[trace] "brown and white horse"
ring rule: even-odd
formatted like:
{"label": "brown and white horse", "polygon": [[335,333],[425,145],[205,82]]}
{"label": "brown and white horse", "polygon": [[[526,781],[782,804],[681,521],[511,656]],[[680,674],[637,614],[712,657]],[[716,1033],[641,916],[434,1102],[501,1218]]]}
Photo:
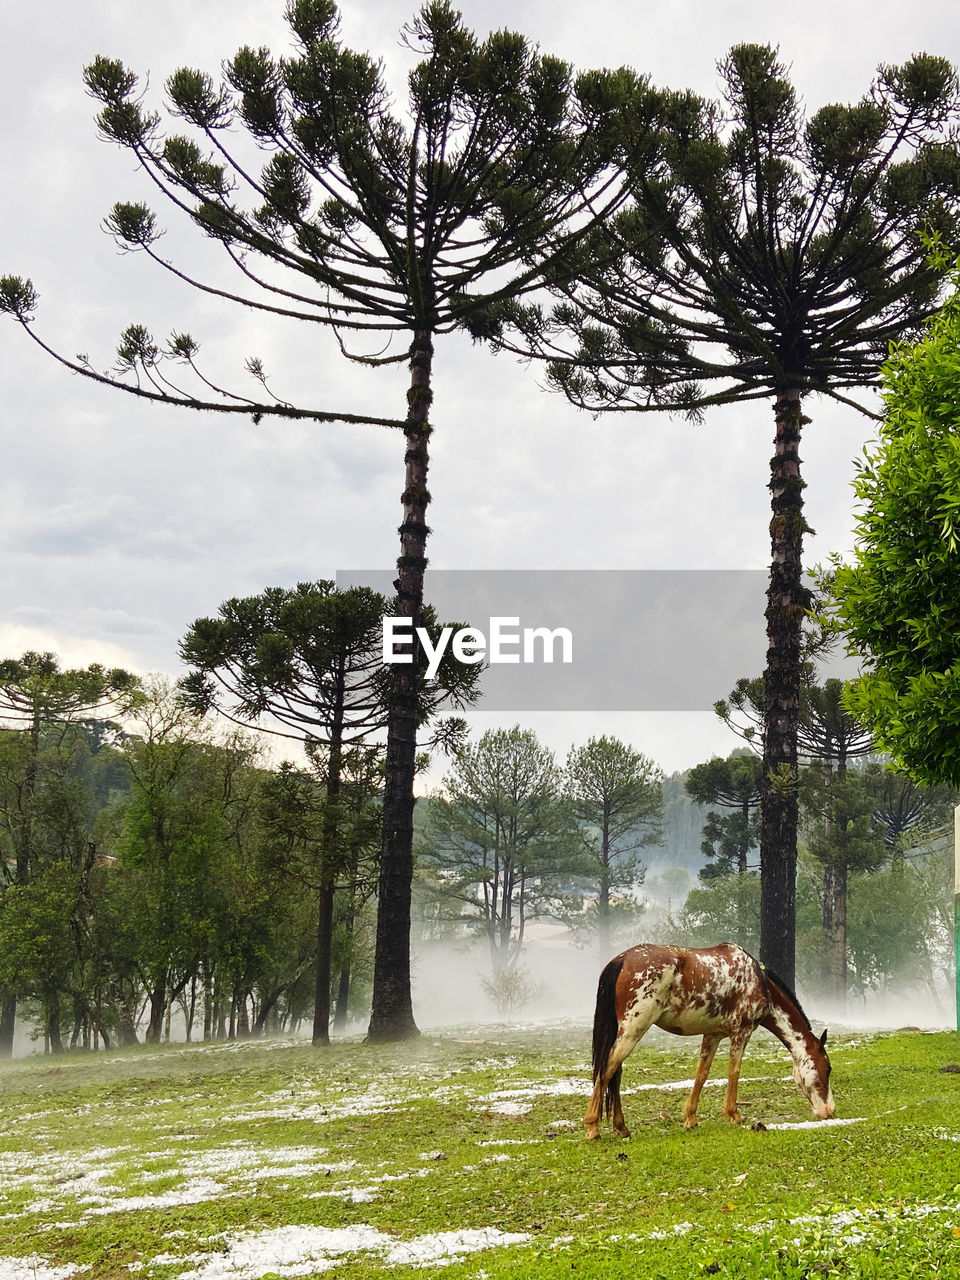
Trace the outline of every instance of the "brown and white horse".
{"label": "brown and white horse", "polygon": [[729,1076],[723,1110],[730,1122],[740,1123],[737,1099],[740,1065],[747,1042],[758,1024],[771,1032],[785,1045],[794,1061],[793,1078],[810,1103],[817,1119],[832,1118],[835,1108],[829,1083],[830,1063],[825,1049],[826,1031],[818,1039],[795,997],[784,984],[737,944],[724,943],[707,949],[641,944],[610,960],[600,976],[593,1034],[593,1093],[584,1119],[588,1139],[598,1138],[602,1109],[611,1116],[613,1131],[628,1138],[620,1097],[621,1065],[652,1024],[679,1035],[703,1035],[696,1077],[683,1109],[686,1129],[696,1126],[698,1102],[720,1040],[730,1038]]}

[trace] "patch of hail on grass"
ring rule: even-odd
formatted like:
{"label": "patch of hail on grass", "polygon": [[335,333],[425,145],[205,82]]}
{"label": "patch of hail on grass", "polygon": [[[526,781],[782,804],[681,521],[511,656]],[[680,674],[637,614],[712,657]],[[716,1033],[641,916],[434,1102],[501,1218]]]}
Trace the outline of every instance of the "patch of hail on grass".
{"label": "patch of hail on grass", "polygon": [[532,1104],[519,1101],[504,1100],[481,1106],[481,1109],[489,1113],[507,1116],[520,1116],[528,1114],[532,1109]]}
{"label": "patch of hail on grass", "polygon": [[[768,1222],[751,1225],[748,1230],[754,1233],[770,1233],[775,1239],[785,1242],[802,1243],[804,1230],[813,1229],[820,1235],[824,1230],[831,1232],[836,1246],[854,1246],[865,1243],[883,1244],[902,1222],[923,1220],[934,1215],[956,1215],[960,1210],[960,1204],[926,1204],[904,1205],[899,1203],[895,1206],[847,1209],[830,1213],[805,1215],[784,1221]],[[795,1228],[795,1233],[792,1237],[785,1234],[787,1228]]]}
{"label": "patch of hail on grass", "polygon": [[493,1103],[508,1100],[531,1099],[542,1096],[574,1096],[588,1095],[592,1091],[593,1083],[585,1078],[568,1078],[552,1081],[530,1082],[514,1087],[495,1090],[481,1096],[478,1100],[481,1104]]}
{"label": "patch of hail on grass", "polygon": [[480,1141],[476,1144],[480,1147],[498,1146],[507,1145],[533,1145],[542,1143],[544,1139],[538,1138],[529,1138],[525,1139],[511,1138],[504,1138],[500,1139],[492,1139]]}
{"label": "patch of hail on grass", "polygon": [[208,1200],[226,1198],[243,1194],[239,1191],[231,1191],[222,1184],[210,1178],[201,1177],[182,1186],[157,1195],[117,1197],[109,1200],[101,1196],[82,1197],[81,1203],[86,1205],[82,1217],[103,1216],[116,1213],[168,1208],[201,1203]]}
{"label": "patch of hail on grass", "polygon": [[0,1257],[0,1275],[5,1280],[67,1280],[91,1269],[89,1264],[80,1264],[52,1265],[35,1253],[25,1257]]}
{"label": "patch of hail on grass", "polygon": [[[0,1215],[0,1220],[53,1213],[63,1209],[68,1200],[76,1203],[84,1218],[134,1210],[172,1207],[242,1194],[241,1190],[269,1179],[308,1177],[346,1172],[357,1167],[354,1160],[332,1162],[324,1159],[327,1149],[302,1146],[259,1150],[242,1139],[223,1147],[187,1154],[161,1169],[142,1171],[140,1165],[169,1158],[167,1153],[148,1153],[138,1158],[136,1171],[124,1170],[104,1157],[119,1156],[131,1150],[129,1146],[94,1149],[84,1158],[99,1157],[101,1164],[86,1165],[74,1156],[43,1155],[38,1170],[36,1154],[5,1158],[6,1168],[22,1170],[30,1159],[34,1165],[29,1171],[11,1173],[0,1163],[0,1195],[25,1186],[40,1187],[47,1193],[12,1213]],[[173,1177],[178,1178],[182,1184],[160,1194],[127,1195],[123,1193],[131,1178],[142,1184]],[[350,1188],[339,1194],[350,1197]],[[117,1186],[122,1177],[124,1188]]]}
{"label": "patch of hail on grass", "polygon": [[[262,1107],[255,1109],[228,1111],[223,1113],[223,1120],[238,1123],[276,1119],[326,1123],[344,1118],[376,1115],[410,1109],[404,1105],[414,1099],[410,1094],[404,1093],[399,1096],[392,1096],[386,1093],[379,1084],[372,1082],[363,1094],[344,1097],[338,1099],[307,1102],[300,1100],[288,1090],[264,1097]],[[317,1091],[312,1089],[313,1096],[317,1098]]]}
{"label": "patch of hail on grass", "polygon": [[513,1157],[506,1153],[497,1153],[482,1158],[479,1164],[469,1164],[462,1166],[460,1172],[476,1171],[477,1169],[494,1164],[499,1164],[511,1162]]}
{"label": "patch of hail on grass", "polygon": [[396,1243],[388,1252],[385,1260],[388,1265],[404,1264],[418,1266],[428,1265],[487,1248],[525,1243],[531,1239],[530,1233],[505,1233],[493,1227],[443,1232],[419,1237],[412,1241]]}
{"label": "patch of hail on grass", "polygon": [[259,1232],[243,1232],[216,1238],[216,1254],[193,1253],[175,1261],[195,1263],[195,1268],[181,1273],[177,1280],[257,1280],[266,1272],[285,1278],[312,1275],[331,1268],[347,1254],[376,1253],[388,1265],[438,1265],[469,1253],[497,1246],[525,1243],[530,1239],[529,1233],[505,1233],[493,1227],[437,1233],[402,1242],[365,1224],[344,1228],[329,1228],[314,1226],[287,1226]]}
{"label": "patch of hail on grass", "polygon": [[80,1186],[90,1189],[113,1175],[115,1166],[108,1163],[111,1157],[131,1149],[129,1145],[111,1148],[94,1148],[80,1156],[67,1153],[39,1152],[35,1150],[0,1154],[0,1180],[5,1193],[24,1186],[35,1187],[40,1181],[47,1187],[62,1186],[72,1192]]}
{"label": "patch of hail on grass", "polygon": [[[29,1166],[35,1163],[38,1153],[33,1151],[24,1151],[0,1153],[0,1172],[6,1173],[22,1166]],[[96,1161],[105,1160],[123,1152],[131,1150],[131,1143],[112,1147],[97,1147],[83,1152],[83,1159]],[[77,1159],[68,1153],[42,1153],[44,1170],[56,1169],[58,1173],[72,1160]]]}
{"label": "patch of hail on grass", "polygon": [[[243,1175],[249,1180],[283,1177],[302,1177],[346,1171],[356,1167],[356,1160],[330,1162],[322,1159],[327,1149],[306,1146],[270,1148],[257,1148],[242,1139],[224,1147],[188,1154],[180,1159],[174,1169],[157,1169],[140,1175],[143,1182],[160,1180],[175,1173],[188,1178],[203,1175]],[[164,1159],[164,1154],[151,1153],[142,1157],[142,1163]]]}
{"label": "patch of hail on grass", "polygon": [[850,1118],[835,1118],[820,1120],[809,1120],[797,1122],[783,1122],[766,1124],[765,1129],[770,1130],[788,1130],[821,1129],[829,1127],[840,1127],[863,1122],[868,1117],[852,1117]]}
{"label": "patch of hail on grass", "polygon": [[684,1235],[694,1229],[694,1224],[684,1221],[674,1224],[672,1227],[654,1231],[649,1234],[647,1238],[652,1239],[664,1239],[676,1236]]}
{"label": "patch of hail on grass", "polygon": [[[522,1110],[509,1109],[506,1104],[541,1097],[570,1096],[587,1097],[592,1092],[593,1084],[591,1080],[579,1077],[569,1078],[537,1084],[531,1082],[512,1088],[496,1090],[480,1097],[472,1109],[503,1114],[524,1114],[531,1109],[529,1105]],[[678,1081],[645,1083],[621,1089],[624,1095],[647,1091],[676,1090],[690,1090],[695,1081],[691,1078]],[[726,1087],[727,1079],[719,1077],[705,1081],[707,1086]],[[741,1077],[740,1084],[761,1082],[768,1077]]]}
{"label": "patch of hail on grass", "polygon": [[[635,1085],[628,1088],[621,1088],[621,1094],[629,1094],[647,1091],[672,1090],[688,1090],[692,1088],[695,1082],[693,1078],[676,1081],[658,1083],[654,1082]],[[704,1087],[727,1087],[727,1080],[725,1076],[706,1079]],[[746,1084],[762,1082],[771,1077],[739,1077],[739,1084]],[[786,1078],[792,1080],[792,1076]]]}
{"label": "patch of hail on grass", "polygon": [[349,1187],[312,1193],[304,1198],[310,1199],[315,1198],[340,1198],[355,1204],[374,1202],[379,1193],[377,1188],[373,1186],[364,1187]]}
{"label": "patch of hail on grass", "polygon": [[132,1053],[98,1060],[104,1065],[127,1064],[133,1062],[137,1064],[161,1061],[170,1062],[174,1056],[182,1058],[203,1055],[208,1057],[217,1054],[234,1054],[250,1050],[270,1051],[280,1049],[301,1047],[307,1042],[303,1039],[296,1037],[282,1037],[274,1039],[239,1039],[234,1041],[205,1043],[185,1042],[158,1053]]}
{"label": "patch of hail on grass", "polygon": [[428,1168],[419,1168],[398,1174],[384,1174],[374,1178],[366,1186],[360,1187],[353,1186],[313,1192],[305,1195],[303,1199],[336,1198],[343,1198],[355,1203],[369,1202],[375,1199],[379,1192],[379,1184],[427,1176],[433,1171]]}

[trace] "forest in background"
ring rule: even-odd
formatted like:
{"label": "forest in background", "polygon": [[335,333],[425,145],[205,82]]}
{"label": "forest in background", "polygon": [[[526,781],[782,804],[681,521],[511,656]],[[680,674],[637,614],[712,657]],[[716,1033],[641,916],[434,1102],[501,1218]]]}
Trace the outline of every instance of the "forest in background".
{"label": "forest in background", "polygon": [[[332,805],[325,784],[327,755],[317,742],[299,765],[270,763],[253,734],[191,711],[176,687],[156,679],[124,691],[131,704],[118,719],[58,713],[35,696],[30,725],[0,730],[0,992],[38,1044],[50,1052],[177,1038],[212,1040],[308,1030],[321,1005],[335,1033],[368,1014],[371,987],[382,804],[381,749],[371,740],[342,760],[336,848],[326,842]],[[570,947],[602,956],[642,939],[698,944],[735,939],[756,953],[759,933],[756,786],[741,806],[722,798],[717,769],[742,785],[759,760],[748,748],[665,778],[649,758],[612,738],[592,739],[560,762],[529,731],[515,725],[460,744],[440,792],[417,802],[414,948],[453,947],[468,956],[493,1013],[508,1018],[535,1007],[541,987],[525,961],[530,942],[546,930]],[[952,964],[951,842],[946,825],[955,796],[944,788],[920,788],[867,753],[850,763],[842,783],[821,764],[805,768],[798,901],[798,971],[803,990],[852,1002],[898,986],[923,991],[943,1013]],[[318,968],[324,886],[333,884],[328,967]],[[838,933],[836,885],[843,870],[843,930]],[[79,680],[47,656],[47,674]]]}

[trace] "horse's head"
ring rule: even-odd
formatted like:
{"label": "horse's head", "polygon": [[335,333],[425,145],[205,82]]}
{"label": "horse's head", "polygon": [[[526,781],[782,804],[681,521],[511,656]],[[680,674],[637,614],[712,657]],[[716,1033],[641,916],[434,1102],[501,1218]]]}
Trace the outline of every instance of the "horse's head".
{"label": "horse's head", "polygon": [[818,1040],[811,1034],[803,1058],[795,1058],[793,1077],[800,1090],[807,1098],[817,1118],[822,1120],[832,1118],[836,1109],[829,1083],[831,1065],[826,1050],[827,1030]]}

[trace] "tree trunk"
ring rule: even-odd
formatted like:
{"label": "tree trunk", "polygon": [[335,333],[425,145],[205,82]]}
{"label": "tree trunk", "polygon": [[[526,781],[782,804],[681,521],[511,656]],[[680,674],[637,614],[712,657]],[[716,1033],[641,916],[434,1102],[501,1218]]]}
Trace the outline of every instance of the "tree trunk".
{"label": "tree trunk", "polygon": [[[272,1029],[271,1022],[271,1016],[275,1011],[280,998],[287,988],[287,984],[283,984],[272,989],[263,1000],[251,1028],[251,1035],[255,1037],[271,1033]],[[272,1023],[276,1023],[275,1016]]]}
{"label": "tree trunk", "polygon": [[0,1001],[0,1059],[12,1059],[16,1014],[17,999],[15,995],[3,997]]}
{"label": "tree trunk", "polygon": [[[366,1039],[370,1042],[394,1041],[419,1035],[413,1016],[410,974],[410,929],[413,864],[413,820],[417,717],[417,663],[393,663],[391,671],[383,809],[383,841],[379,883],[377,931],[371,1018]],[[401,553],[398,560],[397,601],[398,616],[410,617],[413,628],[421,624],[428,529],[426,524],[429,422],[433,346],[429,330],[416,330],[411,348],[411,378],[405,434],[405,488],[402,498]],[[415,659],[417,643],[410,646]]]}
{"label": "tree trunk", "polygon": [[348,1011],[351,977],[351,966],[349,958],[341,968],[338,985],[333,1026],[334,1032],[343,1032],[346,1028],[348,1017]]}
{"label": "tree trunk", "polygon": [[315,1004],[312,1042],[314,1046],[329,1045],[330,998],[332,975],[331,954],[332,950],[334,890],[332,869],[324,869],[319,896]]}
{"label": "tree trunk", "polygon": [[748,852],[750,840],[750,830],[749,826],[750,816],[750,801],[746,799],[742,802],[740,814],[742,822],[742,837],[737,850],[737,874],[742,876],[748,873]]}
{"label": "tree trunk", "polygon": [[218,1041],[224,1040],[227,1036],[226,1019],[226,1006],[225,981],[219,965],[214,975],[213,1023],[214,1027],[213,1038]]}
{"label": "tree trunk", "polygon": [[609,910],[610,906],[609,827],[604,823],[601,839],[600,875],[598,901],[598,928],[601,959],[605,962],[609,954],[610,944],[610,929]]}
{"label": "tree trunk", "polygon": [[824,990],[829,989],[832,973],[832,958],[834,931],[833,927],[834,913],[834,871],[831,864],[824,864],[823,869],[822,902],[822,916],[823,950],[821,969],[821,974]]}
{"label": "tree trunk", "polygon": [[803,485],[800,475],[799,445],[802,420],[800,391],[794,388],[778,392],[775,405],[776,431],[774,456],[771,462],[771,564],[766,613],[768,646],[764,685],[765,707],[761,815],[761,912],[760,959],[790,987],[795,986],[795,932],[798,801],[797,745],[802,624],[809,595],[802,585]]}
{"label": "tree trunk", "polygon": [[[824,948],[821,969],[824,990],[828,990],[833,980],[835,935],[834,930],[834,910],[835,878],[833,864],[825,863],[823,869],[822,926]],[[828,758],[824,763],[824,778],[827,790],[824,820],[828,851],[830,847],[833,828],[833,776],[832,761]]]}
{"label": "tree trunk", "polygon": [[[841,858],[833,872],[832,929],[833,933],[832,960],[833,993],[842,1010],[846,1009],[847,987],[847,901],[848,879],[848,841],[842,838],[840,845]],[[842,784],[846,779],[846,755],[841,751],[838,756],[837,781]]]}
{"label": "tree trunk", "polygon": [[126,1047],[139,1044],[136,1026],[135,1009],[131,997],[121,995],[115,1007],[117,1016],[120,1045]]}
{"label": "tree trunk", "polygon": [[189,999],[185,1009],[185,1042],[190,1044],[192,1037],[192,1033],[196,1011],[197,995],[197,984],[196,973],[191,978]]}
{"label": "tree trunk", "polygon": [[73,1025],[70,1040],[70,1050],[75,1049],[82,1039],[82,1045],[84,1049],[88,1048],[89,1032],[89,1025],[80,1000],[75,996],[73,1002]]}
{"label": "tree trunk", "polygon": [[832,945],[832,969],[834,998],[839,1004],[841,1010],[845,1009],[847,993],[847,957],[846,934],[847,898],[847,884],[848,874],[846,864],[840,864],[834,870],[833,880]]}
{"label": "tree trunk", "polygon": [[150,993],[150,1017],[145,1037],[145,1043],[160,1043],[167,1003],[166,977],[164,976]]}
{"label": "tree trunk", "polygon": [[329,1045],[329,1032],[332,974],[332,955],[334,924],[334,903],[338,853],[339,817],[337,806],[339,801],[342,766],[342,741],[344,718],[344,686],[345,674],[341,672],[330,730],[326,785],[326,806],[323,825],[323,842],[321,852],[321,874],[318,913],[315,1002],[312,1042],[314,1046]]}
{"label": "tree trunk", "polygon": [[206,958],[202,963],[203,989],[203,1042],[211,1041],[213,1024],[213,976],[212,967]]}
{"label": "tree trunk", "polygon": [[59,997],[55,991],[46,999],[46,1037],[51,1054],[64,1054],[64,1047],[61,1039],[60,1018]]}
{"label": "tree trunk", "polygon": [[341,1032],[345,1030],[347,1024],[351,974],[353,938],[356,909],[356,883],[358,858],[354,857],[350,870],[351,882],[343,920],[345,937],[344,948],[344,958],[340,972],[333,1027],[334,1031]]}

